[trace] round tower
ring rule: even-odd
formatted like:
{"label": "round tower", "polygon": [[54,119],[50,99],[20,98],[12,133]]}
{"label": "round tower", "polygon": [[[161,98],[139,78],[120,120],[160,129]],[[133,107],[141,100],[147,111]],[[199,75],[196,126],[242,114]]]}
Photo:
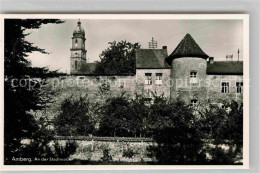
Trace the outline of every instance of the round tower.
{"label": "round tower", "polygon": [[87,50],[85,48],[85,32],[83,28],[82,29],[80,19],[77,23],[77,27],[74,29],[73,34],[72,41],[71,54],[70,62],[71,74],[78,73],[80,73],[81,64],[86,63],[86,54]]}
{"label": "round tower", "polygon": [[201,100],[206,98],[206,90],[205,83],[206,77],[207,59],[209,56],[202,51],[202,50],[192,37],[190,34],[186,34],[186,35],[181,41],[176,48],[165,60],[172,66],[170,78],[171,76],[170,91],[170,98],[172,101],[178,98],[182,99],[187,103],[193,104],[197,104]]}

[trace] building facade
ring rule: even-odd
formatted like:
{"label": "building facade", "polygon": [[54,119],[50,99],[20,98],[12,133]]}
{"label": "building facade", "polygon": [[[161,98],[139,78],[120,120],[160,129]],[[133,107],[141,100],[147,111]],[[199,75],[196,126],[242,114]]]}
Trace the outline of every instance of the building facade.
{"label": "building facade", "polygon": [[[180,42],[174,51],[169,56],[166,45],[161,49],[140,49],[136,50],[136,75],[100,75],[94,73],[95,67],[95,63],[90,63],[86,62],[85,36],[85,32],[79,21],[77,26],[73,33],[72,41],[71,56],[70,60],[71,64],[71,75],[69,78],[75,81],[86,81],[85,86],[90,94],[93,94],[93,98],[96,99],[95,95],[100,87],[92,86],[93,83],[99,86],[108,86],[115,95],[125,91],[130,97],[136,94],[140,94],[144,96],[149,100],[152,100],[154,96],[163,96],[173,100],[180,98],[190,104],[195,105],[201,101],[205,101],[213,103],[219,104],[226,100],[230,101],[235,100],[242,103],[243,99],[243,61],[214,61],[214,58],[209,56],[203,51],[190,34],[187,34]],[[83,72],[80,68],[83,63],[85,68]]]}

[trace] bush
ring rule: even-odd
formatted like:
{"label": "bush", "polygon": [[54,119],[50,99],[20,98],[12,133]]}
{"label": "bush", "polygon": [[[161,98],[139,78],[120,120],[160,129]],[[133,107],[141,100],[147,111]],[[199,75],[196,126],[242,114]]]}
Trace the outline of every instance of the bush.
{"label": "bush", "polygon": [[105,103],[103,107],[101,107],[101,111],[102,115],[100,123],[99,134],[101,136],[116,136],[127,137],[132,136],[136,137],[138,133],[141,137],[142,133],[144,136],[146,133],[145,127],[147,127],[145,122],[147,117],[148,117],[149,110],[147,106],[145,104],[145,100],[141,97],[136,95],[136,98],[131,100],[124,96],[124,92],[120,96],[116,97],[109,98]]}
{"label": "bush", "polygon": [[91,120],[90,113],[90,103],[87,97],[83,97],[75,98],[72,96],[70,96],[62,102],[61,107],[61,113],[56,117],[54,123],[55,121],[56,130],[58,135],[67,136],[71,136],[86,135],[91,134],[94,130],[94,126]]}
{"label": "bush", "polygon": [[105,162],[110,161],[112,161],[112,156],[110,154],[110,149],[106,148],[104,149],[103,150],[103,157],[101,157],[101,160]]}
{"label": "bush", "polygon": [[68,141],[70,142],[66,142],[65,146],[63,146],[57,142],[56,141],[54,148],[55,146],[56,157],[61,158],[68,158],[70,155],[75,153],[78,146],[76,142],[74,141],[72,142]]}
{"label": "bush", "polygon": [[128,158],[133,158],[134,154],[134,152],[130,147],[126,147],[128,148],[123,150],[123,155],[121,156]]}
{"label": "bush", "polygon": [[158,146],[151,148],[146,149],[156,157],[159,164],[195,164],[200,163],[205,160],[206,156],[204,151],[202,151],[203,145],[203,137],[199,130],[199,121],[193,114],[191,107],[187,105],[182,101],[178,100],[174,102],[170,102],[165,98],[159,98],[157,97],[154,102],[150,109],[151,110],[149,119],[150,127],[153,133],[152,134],[153,138],[158,145]]}

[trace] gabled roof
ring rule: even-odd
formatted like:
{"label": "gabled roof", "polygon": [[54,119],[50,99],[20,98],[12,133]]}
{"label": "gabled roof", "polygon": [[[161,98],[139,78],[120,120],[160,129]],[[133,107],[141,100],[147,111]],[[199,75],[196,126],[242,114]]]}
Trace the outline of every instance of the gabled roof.
{"label": "gabled roof", "polygon": [[166,60],[170,65],[172,61],[172,60],[176,58],[187,57],[192,57],[207,58],[209,57],[199,46],[189,33],[185,35],[185,36],[178,45],[175,49],[166,59]]}
{"label": "gabled roof", "polygon": [[165,60],[166,57],[168,56],[167,49],[139,49],[137,50],[136,51],[136,69],[170,69],[170,67]]}
{"label": "gabled roof", "polygon": [[243,75],[243,63],[241,60],[240,62],[234,61],[217,61],[210,64],[208,61],[207,68],[207,75]]}

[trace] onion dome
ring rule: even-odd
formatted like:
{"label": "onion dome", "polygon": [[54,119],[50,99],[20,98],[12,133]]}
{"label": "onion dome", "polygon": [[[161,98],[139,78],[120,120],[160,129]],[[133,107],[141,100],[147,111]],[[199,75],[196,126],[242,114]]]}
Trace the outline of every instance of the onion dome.
{"label": "onion dome", "polygon": [[172,61],[172,60],[176,58],[187,57],[195,57],[207,59],[209,56],[205,53],[204,52],[192,37],[188,32],[175,49],[166,59],[166,60],[170,65]]}
{"label": "onion dome", "polygon": [[81,34],[85,35],[85,31],[84,30],[81,26],[81,24],[80,19],[77,23],[77,27],[74,29],[73,34]]}

